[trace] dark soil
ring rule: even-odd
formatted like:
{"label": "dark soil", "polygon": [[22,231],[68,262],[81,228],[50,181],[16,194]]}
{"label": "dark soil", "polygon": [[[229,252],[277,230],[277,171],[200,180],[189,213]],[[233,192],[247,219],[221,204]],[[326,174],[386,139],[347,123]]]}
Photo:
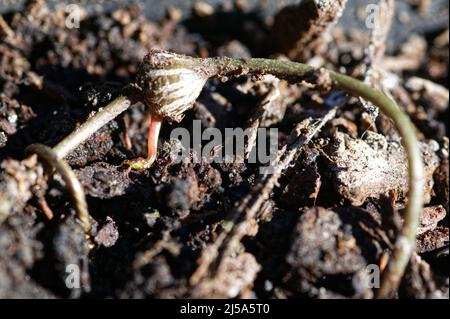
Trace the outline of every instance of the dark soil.
{"label": "dark soil", "polygon": [[[252,124],[279,128],[279,148],[285,145],[293,128],[308,117],[319,120],[335,103],[336,92],[325,92],[283,82],[257,81],[246,77],[223,83],[217,80],[209,80],[195,105],[178,124],[164,123],[156,162],[149,170],[131,171],[122,161],[147,155],[146,109],[140,102],[105,126],[66,158],[84,187],[94,228],[89,239],[77,222],[72,202],[60,177],[38,169],[27,175],[26,147],[34,142],[54,146],[91,115],[118,95],[122,87],[133,81],[139,62],[150,49],[159,48],[193,56],[278,57],[283,54],[299,60],[312,58],[314,63],[363,79],[367,60],[368,30],[343,28],[340,24],[326,31],[332,39],[327,43],[321,37],[322,28],[307,31],[317,45],[300,54],[290,45],[287,50],[273,40],[283,38],[283,27],[272,28],[273,21],[285,21],[289,16],[268,17],[238,1],[214,8],[200,3],[185,13],[172,6],[159,20],[149,20],[140,6],[130,5],[110,11],[101,11],[83,16],[79,28],[66,28],[64,6],[50,10],[43,1],[28,1],[24,7],[2,13],[0,29],[0,195],[9,194],[8,182],[28,189],[12,208],[0,201],[0,298],[187,298],[191,297],[244,298],[372,298],[374,291],[364,285],[366,266],[374,264],[384,269],[400,226],[407,196],[407,174],[404,150],[390,120],[381,114],[374,120],[358,98],[346,98],[335,115],[289,165],[254,217],[242,224],[244,229],[228,252],[221,245],[219,256],[197,281],[191,279],[204,261],[208,251],[230,224],[228,216],[247,194],[255,197],[260,165],[247,163],[211,164],[206,161],[173,163],[171,154],[179,145],[169,139],[170,131],[178,126],[192,130],[192,119],[202,120],[202,128],[247,127]],[[417,248],[398,292],[398,298],[449,298],[449,277],[448,62],[448,20],[446,24],[410,33],[406,41],[377,61],[383,77],[374,85],[387,91],[408,114],[417,126],[426,169],[425,203],[417,238]],[[69,265],[79,266],[81,288],[68,289]],[[419,1],[405,1],[413,18],[420,11]],[[280,94],[265,109],[260,105],[275,89]],[[355,10],[350,1],[348,10]],[[197,156],[192,148],[190,157]]]}

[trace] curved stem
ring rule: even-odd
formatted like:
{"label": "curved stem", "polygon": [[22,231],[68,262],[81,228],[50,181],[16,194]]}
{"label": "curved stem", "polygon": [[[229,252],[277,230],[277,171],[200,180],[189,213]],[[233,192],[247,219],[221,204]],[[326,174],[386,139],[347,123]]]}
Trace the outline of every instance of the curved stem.
{"label": "curved stem", "polygon": [[132,102],[128,96],[119,96],[112,101],[106,106],[100,110],[94,115],[87,120],[78,128],[53,147],[53,152],[61,159],[65,157],[79,145],[88,139],[93,134],[103,126],[128,109]]}
{"label": "curved stem", "polygon": [[26,152],[31,153],[35,153],[57,171],[63,179],[73,199],[77,211],[79,222],[86,232],[89,233],[90,227],[90,217],[84,191],[75,174],[70,167],[65,161],[58,157],[58,154],[54,150],[47,146],[42,144],[33,144],[27,147]]}
{"label": "curved stem", "polygon": [[392,119],[400,135],[407,154],[409,177],[409,184],[408,201],[405,212],[403,227],[396,241],[392,257],[383,275],[381,286],[376,295],[379,298],[388,298],[396,291],[412,254],[415,249],[416,234],[419,223],[419,214],[423,205],[424,172],[419,143],[417,139],[414,126],[409,119],[389,97],[354,78],[335,72],[323,70],[317,70],[310,66],[295,62],[264,59],[242,59],[220,58],[203,59],[202,63],[211,73],[220,77],[237,76],[248,74],[260,75],[269,73],[280,78],[293,82],[316,80],[322,81],[321,76],[325,79],[329,76],[330,84],[337,89],[343,90],[355,96],[359,96],[375,104],[383,112]]}
{"label": "curved stem", "polygon": [[392,119],[402,138],[402,142],[406,150],[408,162],[409,184],[408,200],[405,213],[403,227],[396,240],[393,255],[383,275],[381,286],[376,295],[378,299],[391,297],[394,291],[396,291],[413,252],[415,250],[417,229],[419,225],[419,215],[423,205],[424,171],[421,153],[414,126],[406,114],[402,112],[392,100],[382,93],[361,82],[357,81],[352,78],[339,74],[332,74],[332,78],[336,81],[337,87],[345,90],[354,95],[358,95],[379,107],[382,112]]}

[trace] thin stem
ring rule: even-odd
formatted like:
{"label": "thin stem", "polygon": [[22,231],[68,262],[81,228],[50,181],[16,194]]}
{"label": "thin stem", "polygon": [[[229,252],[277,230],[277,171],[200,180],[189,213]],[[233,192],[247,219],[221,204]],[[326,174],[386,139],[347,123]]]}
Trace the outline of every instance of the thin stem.
{"label": "thin stem", "polygon": [[80,183],[75,174],[67,163],[62,159],[66,156],[78,146],[85,141],[100,128],[112,120],[131,106],[131,100],[125,96],[119,96],[89,119],[60,142],[53,148],[40,144],[33,144],[28,147],[26,151],[30,153],[36,153],[42,159],[54,168],[62,177],[73,199],[79,220],[87,234],[90,229],[90,218],[88,208],[84,191]]}
{"label": "thin stem", "polygon": [[74,201],[80,223],[86,232],[87,234],[90,229],[90,218],[84,191],[75,174],[70,167],[65,161],[58,157],[54,150],[47,146],[42,144],[31,144],[25,151],[29,153],[35,153],[57,171],[63,179]]}
{"label": "thin stem", "polygon": [[310,66],[294,62],[264,59],[242,59],[220,58],[203,59],[202,63],[207,69],[215,71],[209,73],[222,77],[252,74],[260,75],[269,73],[292,82],[307,81],[313,79],[326,82],[326,77],[329,77],[330,83],[334,88],[343,90],[355,96],[359,96],[375,104],[383,112],[392,119],[400,135],[407,154],[409,175],[409,183],[408,202],[406,207],[403,227],[396,241],[392,257],[383,275],[381,286],[377,293],[377,298],[386,298],[391,296],[397,289],[415,247],[416,234],[419,223],[419,214],[423,205],[424,171],[419,144],[416,135],[414,126],[410,120],[390,98],[360,81],[348,76],[335,72],[323,70],[317,70]]}
{"label": "thin stem", "polygon": [[89,137],[106,124],[128,109],[131,104],[130,98],[123,96],[119,96],[91,117],[78,128],[56,145],[52,150],[57,154],[58,158],[64,158],[79,145],[88,139]]}

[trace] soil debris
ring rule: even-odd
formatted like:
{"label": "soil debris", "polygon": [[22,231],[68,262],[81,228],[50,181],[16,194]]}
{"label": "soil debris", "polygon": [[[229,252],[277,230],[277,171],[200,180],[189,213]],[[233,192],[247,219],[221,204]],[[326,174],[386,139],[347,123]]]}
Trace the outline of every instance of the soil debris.
{"label": "soil debris", "polygon": [[[325,151],[329,159],[328,166],[332,175],[333,183],[336,192],[356,206],[362,205],[368,198],[379,198],[381,194],[388,195],[389,191],[394,191],[400,199],[405,198],[407,190],[407,168],[405,154],[401,144],[395,141],[389,141],[382,135],[368,131],[364,139],[355,139],[344,133],[337,132]],[[430,203],[433,184],[433,174],[439,163],[438,158],[432,145],[422,143],[422,149],[425,166],[425,192],[424,199],[425,203]]]}

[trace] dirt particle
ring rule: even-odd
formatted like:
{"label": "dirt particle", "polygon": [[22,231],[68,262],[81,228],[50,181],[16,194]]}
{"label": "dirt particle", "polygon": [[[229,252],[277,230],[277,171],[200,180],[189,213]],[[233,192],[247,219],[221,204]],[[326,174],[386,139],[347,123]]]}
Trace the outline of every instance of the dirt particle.
{"label": "dirt particle", "polygon": [[119,236],[118,228],[117,227],[114,221],[111,217],[108,216],[105,223],[100,229],[96,235],[94,239],[97,244],[101,246],[108,247],[112,247],[116,242]]}

